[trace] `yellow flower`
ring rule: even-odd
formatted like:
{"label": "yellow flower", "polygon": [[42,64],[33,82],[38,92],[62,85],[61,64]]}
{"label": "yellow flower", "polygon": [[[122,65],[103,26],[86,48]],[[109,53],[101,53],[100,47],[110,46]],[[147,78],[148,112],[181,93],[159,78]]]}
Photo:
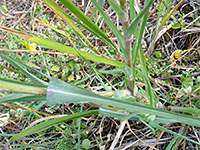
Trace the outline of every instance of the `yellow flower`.
{"label": "yellow flower", "polygon": [[177,50],[173,52],[170,57],[172,59],[170,60],[179,59],[181,57],[184,52],[185,51],[179,50]]}
{"label": "yellow flower", "polygon": [[181,57],[182,57],[183,54],[191,50],[197,50],[194,48],[190,48],[192,49],[182,50],[176,50],[172,53],[170,57],[172,61],[173,60],[178,59]]}
{"label": "yellow flower", "polygon": [[25,47],[27,47],[27,44],[29,44],[25,41],[21,41],[20,43]]}
{"label": "yellow flower", "polygon": [[[34,43],[27,43],[27,42],[23,40],[19,42],[26,48],[30,50],[36,50],[36,44]],[[34,54],[32,51],[31,54]]]}
{"label": "yellow flower", "polygon": [[27,46],[28,49],[31,50],[36,50],[36,44],[34,43],[29,43]]}

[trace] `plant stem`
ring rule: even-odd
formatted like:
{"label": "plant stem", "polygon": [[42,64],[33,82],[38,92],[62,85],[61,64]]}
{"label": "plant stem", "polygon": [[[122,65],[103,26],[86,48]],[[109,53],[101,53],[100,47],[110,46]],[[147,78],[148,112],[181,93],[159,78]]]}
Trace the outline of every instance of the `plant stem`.
{"label": "plant stem", "polygon": [[[81,146],[81,118],[80,118],[76,121],[78,121],[78,150],[82,149],[81,148],[80,144]],[[81,108],[80,112],[82,112],[83,108],[83,104],[81,104]]]}
{"label": "plant stem", "polygon": [[34,85],[30,84],[27,84],[20,82],[10,80],[0,79],[0,91],[6,91],[10,92],[25,93],[39,95],[44,95],[44,96],[46,95],[47,87],[45,86],[41,86],[37,85],[39,86],[32,84]]}
{"label": "plant stem", "polygon": [[[127,65],[131,68],[132,68],[132,60],[131,45],[131,40],[127,38],[127,33],[129,26],[128,17],[127,4],[127,0],[120,0],[120,5],[121,9],[125,12],[126,16],[126,19],[125,20],[121,20],[122,22],[123,29],[125,41],[125,48],[128,58],[128,60],[126,60]],[[127,77],[127,82],[128,80],[127,84],[129,85],[127,85],[129,90],[133,93],[133,83],[132,79],[128,79]]]}

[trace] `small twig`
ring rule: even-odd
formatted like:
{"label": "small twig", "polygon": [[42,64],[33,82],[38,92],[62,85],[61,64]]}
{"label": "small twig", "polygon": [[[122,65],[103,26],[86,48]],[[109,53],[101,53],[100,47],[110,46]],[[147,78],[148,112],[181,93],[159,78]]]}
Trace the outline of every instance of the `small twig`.
{"label": "small twig", "polygon": [[[41,52],[40,55],[42,57],[43,65],[46,66],[47,66],[46,63],[44,56]],[[46,69],[46,72],[48,76],[51,76],[49,71],[50,70]],[[38,46],[40,52],[41,51],[42,51],[40,46]]]}
{"label": "small twig", "polygon": [[189,99],[181,105],[182,107],[188,103],[189,102],[193,100],[200,99],[200,96],[197,96],[193,97]]}
{"label": "small twig", "polygon": [[[156,78],[161,80],[170,79],[177,78],[182,76],[180,73],[179,75],[175,75],[164,77],[163,77]],[[193,76],[197,76],[200,75],[200,72],[195,72],[191,75]]]}
{"label": "small twig", "polygon": [[134,135],[139,141],[145,145],[149,146],[151,149],[155,149],[158,150],[158,149],[146,143],[139,138],[132,130],[130,127],[130,125],[126,119],[126,123],[128,127],[128,128],[131,132],[133,134],[134,134]]}
{"label": "small twig", "polygon": [[200,137],[197,130],[192,126],[191,126],[195,135],[198,142],[200,143]]}
{"label": "small twig", "polygon": [[199,20],[200,16],[199,16],[195,19],[185,27],[185,29],[192,25],[194,23],[198,20]]}
{"label": "small twig", "polygon": [[56,115],[52,116],[44,117],[33,122],[25,129],[28,129],[34,126],[43,121],[51,119],[59,118],[67,116],[68,115]]}
{"label": "small twig", "polygon": [[[165,131],[162,130],[159,136],[153,145],[153,147],[155,147],[164,133]],[[171,124],[168,124],[165,128],[169,127]],[[152,150],[152,148],[148,149],[151,150]]]}
{"label": "small twig", "polygon": [[117,133],[117,134],[114,139],[110,148],[109,149],[109,150],[113,150],[116,145],[117,144],[122,133],[124,129],[125,125],[127,121],[125,120],[121,122],[120,127]]}
{"label": "small twig", "polygon": [[41,53],[52,54],[57,55],[68,56],[72,56],[74,55],[67,54],[56,52],[43,51],[33,50],[23,50],[17,49],[13,50],[7,49],[1,49],[0,47],[0,51],[11,52],[21,52],[34,53]]}
{"label": "small twig", "polygon": [[200,37],[191,48],[192,50],[200,41]]}

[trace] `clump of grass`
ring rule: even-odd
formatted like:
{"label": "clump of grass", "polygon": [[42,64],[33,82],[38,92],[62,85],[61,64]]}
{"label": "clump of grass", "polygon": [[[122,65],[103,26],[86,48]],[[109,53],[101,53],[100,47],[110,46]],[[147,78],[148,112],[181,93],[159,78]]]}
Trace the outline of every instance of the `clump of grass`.
{"label": "clump of grass", "polygon": [[[186,124],[194,129],[199,126],[200,122],[199,117],[199,105],[198,100],[199,79],[194,77],[199,71],[195,60],[189,63],[194,63],[190,73],[181,70],[185,68],[190,70],[186,65],[189,56],[193,54],[199,56],[198,51],[198,47],[196,43],[186,49],[183,46],[180,51],[177,46],[173,35],[177,35],[187,28],[186,24],[181,24],[178,30],[174,28],[174,24],[182,22],[185,14],[179,14],[179,8],[184,6],[181,2],[177,4],[170,11],[170,6],[168,1],[164,1],[156,5],[157,9],[154,9],[153,1],[146,0],[141,6],[133,1],[120,0],[119,2],[110,0],[107,2],[93,0],[86,4],[85,15],[73,2],[60,0],[63,6],[57,4],[52,0],[44,0],[46,5],[35,6],[33,11],[37,16],[33,18],[32,23],[37,23],[38,26],[42,24],[50,29],[42,28],[42,33],[38,32],[34,34],[24,33],[4,27],[0,27],[0,29],[7,31],[15,35],[11,42],[6,45],[2,51],[11,51],[5,54],[0,52],[1,58],[14,66],[13,68],[9,68],[4,64],[0,66],[3,70],[8,69],[15,72],[16,77],[12,77],[10,73],[8,78],[22,80],[17,82],[13,80],[4,79],[0,79],[0,89],[9,92],[13,94],[3,92],[0,98],[0,103],[8,103],[13,102],[18,108],[22,108],[27,118],[21,132],[12,136],[11,140],[5,139],[9,144],[16,140],[22,143],[21,139],[31,142],[30,138],[23,138],[28,135],[35,143],[24,147],[50,147],[64,148],[67,144],[69,149],[73,148],[78,149],[82,148],[89,149],[103,146],[110,149],[114,149],[119,142],[119,149],[135,146],[148,146],[152,149],[160,145],[159,142],[164,132],[174,135],[173,140],[167,145],[162,146],[168,149],[175,148],[186,140],[199,146],[198,139],[191,139],[185,136],[188,132],[188,128],[184,127],[179,130],[170,130],[170,127],[182,126],[182,124]],[[16,50],[11,49],[18,48],[26,42],[25,48],[28,48],[28,42],[37,44],[36,51],[22,50],[20,54],[15,54]],[[120,126],[118,132],[110,127],[108,132],[105,127],[108,119],[101,116],[106,116],[114,118],[118,120],[125,120],[108,123],[112,126]],[[158,18],[152,18],[157,24],[153,28],[154,34],[145,31],[151,28],[149,24],[154,10],[158,10]],[[154,143],[149,142],[148,139],[142,139],[141,132],[154,134],[151,138],[157,138]],[[51,8],[56,15],[52,15],[52,12],[47,12],[42,17],[40,13],[42,6]],[[127,143],[129,137],[136,137],[135,142],[127,145],[121,143]],[[36,136],[40,137],[39,141],[49,141],[45,144],[37,145]],[[138,132],[132,132],[131,122],[135,128],[139,124]],[[67,116],[50,116],[50,114],[70,114]],[[30,118],[34,118],[38,121],[33,122],[34,126],[29,123]],[[181,57],[175,57],[176,52],[187,52],[181,53]],[[81,105],[69,102],[84,102],[86,105]],[[109,14],[114,12],[117,15],[111,18]],[[117,132],[115,137],[110,137],[114,131]],[[73,86],[88,88],[90,92],[86,90]],[[39,111],[43,109],[49,112],[47,114]],[[73,85],[61,81],[55,78],[72,83]],[[22,42],[18,37],[22,38],[27,41]],[[61,137],[61,141],[56,139],[57,136]],[[50,51],[51,48],[60,52],[51,51]],[[105,11],[104,5],[109,8]],[[145,45],[145,42],[153,40],[150,42]],[[25,102],[22,106],[19,102]],[[170,18],[176,20],[171,22]],[[70,134],[74,135],[72,140]],[[13,146],[24,146],[23,144]],[[163,47],[167,42],[168,46]],[[195,41],[193,37],[190,41]],[[5,105],[4,106],[11,107],[11,105]],[[122,131],[127,132],[122,135]],[[48,21],[49,17],[53,20]],[[31,53],[22,53],[27,51]],[[92,116],[89,118],[80,118]],[[95,133],[98,128],[99,132]],[[173,52],[169,50],[177,50]],[[53,133],[50,135],[45,133]],[[98,138],[94,137],[98,134]],[[151,12],[149,16],[149,9]],[[137,142],[141,144],[134,144]]]}

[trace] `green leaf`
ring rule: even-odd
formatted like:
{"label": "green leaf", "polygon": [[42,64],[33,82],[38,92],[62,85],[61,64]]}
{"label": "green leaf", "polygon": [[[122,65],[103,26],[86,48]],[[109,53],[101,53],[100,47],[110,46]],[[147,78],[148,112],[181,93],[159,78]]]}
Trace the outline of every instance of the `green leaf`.
{"label": "green leaf", "polygon": [[123,72],[122,72],[124,69],[124,67],[120,67],[122,68],[117,68],[110,70],[99,70],[100,73],[107,74],[111,74],[115,76],[122,76],[123,74]]}
{"label": "green leaf", "polygon": [[55,65],[50,69],[53,71],[59,71],[60,69],[61,68],[57,65]]}
{"label": "green leaf", "polygon": [[154,127],[158,129],[160,129],[164,131],[179,137],[194,143],[198,145],[200,145],[200,143],[188,138],[184,136],[179,133],[174,132],[163,127],[153,122],[150,122],[149,124]]}
{"label": "green leaf", "polygon": [[171,111],[176,111],[183,112],[191,114],[194,114],[200,116],[200,109],[188,107],[182,107],[170,106],[169,109],[170,107]]}
{"label": "green leaf", "polygon": [[102,7],[104,6],[105,2],[105,0],[98,0],[99,5]]}
{"label": "green leaf", "polygon": [[4,68],[8,70],[9,71],[10,71],[24,75],[23,73],[15,69],[11,68],[1,65],[0,66],[2,68]]}
{"label": "green leaf", "polygon": [[97,9],[101,14],[102,16],[108,24],[111,29],[117,38],[118,41],[120,45],[120,47],[123,51],[125,59],[127,59],[127,56],[125,48],[125,39],[117,28],[111,20],[99,5],[96,1],[97,0],[91,0],[91,1]]}
{"label": "green leaf", "polygon": [[67,8],[77,17],[91,30],[99,36],[101,37],[116,49],[116,47],[112,41],[108,38],[106,34],[102,31],[87,17],[80,9],[76,7],[72,1],[68,0],[58,0]]}
{"label": "green leaf", "polygon": [[38,78],[29,72],[25,69],[23,67],[20,62],[19,64],[15,59],[14,61],[12,57],[9,57],[4,54],[2,54],[4,53],[0,51],[0,56],[6,60],[8,62],[17,68],[24,74],[28,77],[34,82],[38,84],[47,85],[48,83]]}
{"label": "green leaf", "polygon": [[[36,20],[38,21],[44,25],[52,29],[60,34],[61,34],[67,37],[73,41],[82,45],[87,48],[91,49],[91,47],[87,46],[85,43],[81,42],[80,41],[75,39],[71,36],[67,34],[66,34],[62,31],[52,26],[51,25],[44,22],[40,20]],[[97,54],[98,52],[96,50],[92,49],[92,51],[96,52]],[[66,30],[68,30],[67,27],[71,29],[72,28],[68,26],[67,25]],[[72,17],[67,15],[70,19],[74,19],[75,18],[70,18]],[[82,23],[78,24],[81,25],[81,24]]]}
{"label": "green leaf", "polygon": [[177,23],[175,23],[172,25],[172,29],[178,29],[182,27],[182,26],[178,21]]}
{"label": "green leaf", "polygon": [[143,77],[145,83],[147,94],[148,92],[148,99],[151,106],[154,107],[156,103],[155,102],[153,96],[153,89],[150,83],[149,77],[148,76],[148,72],[146,66],[146,58],[143,51],[142,47],[140,45],[140,53],[139,53],[142,70],[142,73],[141,73]]}
{"label": "green leaf", "polygon": [[4,79],[0,78],[0,90],[5,91],[13,92],[24,93],[39,95],[46,95],[46,86],[41,85],[37,85],[24,82],[21,82],[13,80]]}
{"label": "green leaf", "polygon": [[184,0],[180,0],[182,1],[179,1],[178,5],[177,3],[176,6],[174,6],[172,10],[171,10],[160,24],[159,26],[159,30],[161,28],[172,15],[180,6]]}
{"label": "green leaf", "polygon": [[127,65],[123,67],[123,71],[126,76],[127,79],[132,80],[133,80],[133,72],[131,68]]}
{"label": "green leaf", "polygon": [[0,27],[0,29],[5,30],[30,42],[35,43],[42,46],[52,49],[59,50],[57,51],[63,52],[69,54],[71,54],[75,56],[79,56],[79,52],[84,58],[88,59],[102,63],[109,64],[111,65],[120,67],[125,66],[125,63],[120,62],[116,60],[114,60],[109,58],[96,55],[89,53],[76,49],[72,48],[73,47],[66,46],[62,44],[46,39],[37,36],[31,35],[21,32],[9,29],[4,27]]}
{"label": "green leaf", "polygon": [[190,85],[192,88],[193,84],[193,81],[191,77],[192,76],[187,76],[189,77],[184,77],[182,80],[182,87],[185,88],[189,87]]}
{"label": "green leaf", "polygon": [[82,147],[85,149],[89,149],[90,147],[91,141],[88,139],[84,139],[82,142]]}
{"label": "green leaf", "polygon": [[105,97],[95,94],[84,89],[79,88],[59,80],[54,78],[52,78],[49,84],[47,91],[47,104],[55,104],[67,102],[89,102],[96,103],[102,105],[106,105],[112,106],[118,108],[125,109],[131,112],[131,111],[135,111],[138,113],[155,115],[161,118],[176,120],[176,122],[179,122],[195,126],[200,127],[200,118],[194,117],[188,116],[190,115],[185,115],[179,114],[164,110],[144,105],[139,103],[124,100],[109,98],[111,97]]}
{"label": "green leaf", "polygon": [[136,16],[136,13],[134,7],[134,0],[130,0],[130,16],[132,21]]}
{"label": "green leaf", "polygon": [[54,49],[59,51],[62,52],[74,55],[74,56],[78,56],[80,55],[76,52],[78,51],[84,58],[88,59],[102,63],[108,64],[116,66],[121,66],[121,67],[125,65],[124,63],[111,59],[109,59],[109,58],[96,55],[89,53],[76,49],[72,48],[73,47],[66,46],[62,44],[49,40],[39,37],[34,36],[34,37],[30,39],[31,42],[36,43],[42,46],[44,46],[48,48]]}
{"label": "green leaf", "polygon": [[146,5],[134,19],[131,23],[129,28],[128,29],[127,34],[127,38],[130,39],[136,28],[137,27],[140,20],[149,10],[150,6],[153,4],[154,0],[146,0],[145,3],[148,1],[148,3]]}
{"label": "green leaf", "polygon": [[[179,140],[177,140],[178,139],[178,136],[175,136],[170,142],[166,148],[166,150],[174,150],[173,147],[177,148],[177,145],[175,144],[175,141],[177,143],[178,142],[179,143]],[[181,134],[181,135],[184,134],[185,131],[185,132],[187,127],[184,128],[183,129],[181,129],[181,131],[178,133]],[[180,138],[179,139],[180,139]],[[175,147],[176,146],[176,147]]]}
{"label": "green leaf", "polygon": [[197,85],[200,84],[200,76],[198,76],[195,81],[195,82]]}
{"label": "green leaf", "polygon": [[56,118],[52,120],[49,120],[45,122],[38,124],[30,128],[24,130],[18,134],[12,137],[9,141],[9,142],[13,142],[14,141],[22,138],[28,135],[29,135],[40,132],[49,128],[59,123],[65,122],[70,120],[77,119],[81,117],[84,117],[93,115],[98,114],[98,111],[96,110],[92,110],[90,111],[89,111],[78,113],[73,114],[59,118]]}
{"label": "green leaf", "polygon": [[109,3],[112,8],[116,13],[118,16],[120,20],[125,20],[126,18],[126,16],[124,12],[120,7],[116,1],[114,0],[108,0]]}
{"label": "green leaf", "polygon": [[[132,82],[133,80],[132,86],[133,84],[133,91],[135,91],[134,88],[135,88],[136,74],[136,63],[138,56],[138,52],[140,52],[140,53],[139,57],[142,64],[142,72],[145,76],[146,75],[144,67],[145,68],[146,68],[146,64],[142,62],[144,61],[140,59],[146,59],[144,58],[140,58],[144,56],[141,56],[142,46],[142,39],[145,28],[146,22],[147,22],[148,14],[149,13],[145,13],[143,17],[142,16],[141,24],[138,28],[137,36],[136,34],[135,37],[137,42],[134,43],[132,53],[132,57],[133,59],[132,64],[133,78]],[[149,101],[151,105],[152,106],[153,106],[152,99],[151,95],[149,95]],[[145,79],[145,82],[148,81],[148,75]],[[144,8],[146,5],[147,1],[145,1],[145,5]]]}
{"label": "green leaf", "polygon": [[[33,72],[37,75],[39,76],[43,76],[49,79],[51,79],[51,77],[46,74],[42,73],[42,72],[35,69],[30,66],[29,66],[22,61],[20,60],[15,60],[16,62],[25,68]],[[45,82],[44,85],[47,85],[49,83]]]}
{"label": "green leaf", "polygon": [[123,112],[118,111],[114,111],[103,106],[102,105],[99,109],[99,113],[102,115],[112,117],[118,120],[133,120],[138,121],[139,119],[137,115],[139,114],[137,113],[133,113],[131,114]]}
{"label": "green leaf", "polygon": [[92,46],[92,45],[85,36],[75,24],[66,14],[53,0],[44,0],[45,3],[56,13],[68,23],[78,34],[82,37]]}
{"label": "green leaf", "polygon": [[3,103],[19,102],[26,102],[35,101],[39,101],[46,100],[46,96],[37,96],[33,94],[16,93],[15,93],[11,94],[6,96],[0,97],[0,104]]}
{"label": "green leaf", "polygon": [[[85,59],[79,52],[80,57],[88,64],[93,71],[96,76],[96,77],[100,82],[104,88],[108,91],[110,91],[110,90],[104,83],[98,72],[96,68],[95,68],[90,64],[91,63],[86,60],[88,59]],[[107,78],[106,80],[108,81]]]}
{"label": "green leaf", "polygon": [[71,16],[68,15],[69,19],[70,18],[79,25],[92,34],[100,39],[104,42],[108,44],[108,45],[112,47],[117,51],[117,49],[113,42],[112,41],[111,42],[109,38],[107,39],[104,37],[103,37],[96,32],[96,30],[91,29],[86,25],[75,19]]}

